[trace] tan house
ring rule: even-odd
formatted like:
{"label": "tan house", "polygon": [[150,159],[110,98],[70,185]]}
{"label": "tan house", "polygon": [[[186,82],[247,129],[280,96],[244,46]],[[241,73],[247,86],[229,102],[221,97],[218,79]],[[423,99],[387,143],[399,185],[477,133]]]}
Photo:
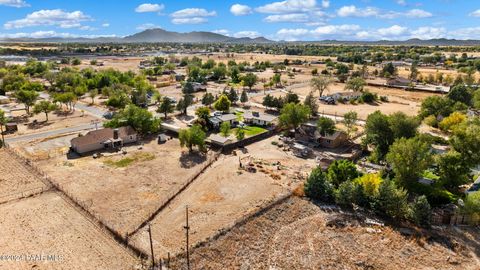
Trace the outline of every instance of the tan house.
{"label": "tan house", "polygon": [[126,144],[136,142],[138,139],[138,135],[136,131],[130,126],[122,127],[116,129],[106,128],[88,132],[86,135],[75,138],[71,140],[71,149],[77,153],[80,154],[96,151],[104,149],[112,149],[119,148]]}

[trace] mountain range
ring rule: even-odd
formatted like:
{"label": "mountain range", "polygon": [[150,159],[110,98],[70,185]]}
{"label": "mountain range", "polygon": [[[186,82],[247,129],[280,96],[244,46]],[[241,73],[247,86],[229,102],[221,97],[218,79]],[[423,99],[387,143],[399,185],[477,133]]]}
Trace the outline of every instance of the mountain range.
{"label": "mountain range", "polygon": [[[29,42],[62,43],[170,43],[221,43],[244,44],[257,44],[272,43],[276,42],[263,37],[251,38],[247,37],[237,38],[211,32],[200,31],[196,31],[184,33],[169,31],[158,28],[154,29],[148,29],[135,34],[123,37],[109,37],[87,38],[82,37],[76,38],[53,37],[47,38],[0,38],[0,42]],[[433,39],[426,40],[416,39],[408,39],[410,40],[398,41],[383,40],[377,41],[343,41],[333,40],[311,41],[292,42],[280,41],[276,43],[289,43],[301,44],[303,43],[333,45],[393,45],[416,46],[480,46],[480,40]]]}

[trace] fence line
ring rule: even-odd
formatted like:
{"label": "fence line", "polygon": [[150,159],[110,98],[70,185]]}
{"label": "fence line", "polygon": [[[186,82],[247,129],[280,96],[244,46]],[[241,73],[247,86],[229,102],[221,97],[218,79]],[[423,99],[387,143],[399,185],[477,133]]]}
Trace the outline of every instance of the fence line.
{"label": "fence line", "polygon": [[94,215],[87,203],[78,199],[70,193],[60,184],[54,181],[30,160],[11,147],[7,144],[5,144],[5,149],[15,158],[21,161],[22,166],[24,166],[28,169],[32,170],[39,175],[41,180],[47,185],[45,186],[56,189],[63,199],[73,207],[78,210],[80,214],[84,215],[96,228],[110,236],[126,250],[130,254],[137,258],[141,258],[143,259],[148,258],[148,255],[139,249],[128,243],[128,238],[122,236],[119,232],[107,225],[108,223],[101,218]]}
{"label": "fence line", "polygon": [[[10,194],[0,197],[0,205],[3,204],[9,203],[14,201],[18,201],[27,198],[33,197],[41,194],[50,190],[51,190],[51,187],[40,187],[36,188],[33,188],[28,190]],[[21,196],[16,196],[19,195]],[[9,199],[4,199],[7,198]]]}
{"label": "fence line", "polygon": [[179,195],[192,183],[207,169],[215,162],[217,161],[221,153],[222,152],[214,152],[213,156],[209,157],[209,159],[206,164],[204,164],[198,172],[192,176],[177,190],[171,192],[169,196],[165,199],[163,203],[161,203],[157,210],[152,213],[146,217],[142,223],[134,230],[126,235],[126,239],[127,239],[135,234],[144,227],[151,221],[164,209]]}

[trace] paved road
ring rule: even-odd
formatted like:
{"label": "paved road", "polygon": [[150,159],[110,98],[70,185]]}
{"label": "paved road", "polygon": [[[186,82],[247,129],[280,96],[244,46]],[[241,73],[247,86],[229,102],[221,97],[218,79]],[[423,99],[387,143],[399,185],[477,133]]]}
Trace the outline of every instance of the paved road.
{"label": "paved road", "polygon": [[[37,133],[18,136],[11,138],[7,138],[5,139],[7,143],[15,143],[24,141],[28,141],[45,138],[58,135],[69,133],[77,132],[85,130],[95,129],[96,128],[95,124],[84,124],[82,125],[54,130]],[[102,123],[98,123],[98,128],[102,127]]]}
{"label": "paved road", "polygon": [[86,105],[82,103],[77,103],[75,107],[76,107],[77,110],[82,110],[91,115],[95,117],[103,119],[103,115],[107,112],[109,111],[105,110],[104,110],[97,107],[91,106]]}

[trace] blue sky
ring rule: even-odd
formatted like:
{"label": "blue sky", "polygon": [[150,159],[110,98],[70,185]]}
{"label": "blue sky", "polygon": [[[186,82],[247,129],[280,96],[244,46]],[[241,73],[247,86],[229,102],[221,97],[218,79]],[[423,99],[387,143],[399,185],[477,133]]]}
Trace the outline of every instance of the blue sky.
{"label": "blue sky", "polygon": [[0,37],[41,37],[62,36],[66,37],[81,36],[91,37],[102,36],[123,36],[135,33],[145,29],[159,27],[167,30],[183,32],[194,31],[212,31],[235,37],[250,37],[263,36],[276,40],[322,40],[327,39],[350,40],[402,40],[410,38],[430,39],[435,38],[480,39],[480,0],[293,0],[276,1],[272,0],[240,0],[162,1],[110,0],[0,0]]}

